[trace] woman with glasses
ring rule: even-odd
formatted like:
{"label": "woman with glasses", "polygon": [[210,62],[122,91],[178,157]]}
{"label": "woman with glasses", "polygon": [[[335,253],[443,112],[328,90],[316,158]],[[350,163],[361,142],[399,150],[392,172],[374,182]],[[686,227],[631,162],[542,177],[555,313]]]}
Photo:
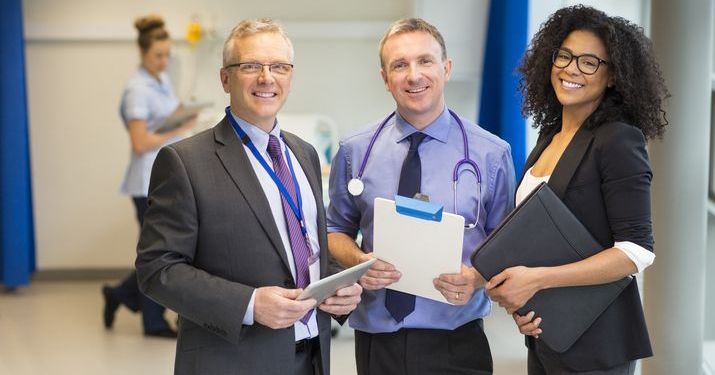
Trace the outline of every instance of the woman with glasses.
{"label": "woman with glasses", "polygon": [[[162,18],[153,14],[136,20],[135,26],[139,33],[137,41],[139,48],[141,63],[137,70],[129,80],[122,95],[120,114],[129,135],[131,146],[131,159],[121,189],[122,193],[131,197],[135,207],[138,221],[141,226],[146,208],[149,182],[152,166],[160,148],[179,139],[181,135],[195,125],[193,117],[177,128],[169,131],[160,133],[155,131],[160,125],[179,105],[168,75],[165,71],[169,62],[171,43]],[[164,307],[154,302],[139,291],[135,272],[131,272],[117,287],[103,286],[102,291],[105,303],[104,312],[104,325],[108,330],[112,327],[116,312],[121,304],[135,312],[142,311],[144,335],[171,338],[177,335],[164,318]]]}
{"label": "woman with glasses", "polygon": [[668,94],[649,40],[637,26],[621,18],[611,16],[589,7],[575,6],[559,10],[551,16],[536,35],[519,68],[524,99],[523,112],[532,117],[540,133],[536,146],[529,156],[516,198],[517,204],[541,182],[547,182],[602,246],[603,250],[587,255],[584,260],[555,267],[512,267],[495,276],[486,285],[490,297],[512,314],[520,332],[527,336],[529,374],[633,374],[636,360],[652,354],[636,281],[632,282],[569,349],[562,353],[555,352],[539,340],[541,318],[537,310],[520,317],[515,312],[538,291],[546,288],[605,284],[640,272],[654,261],[650,206],[651,171],[646,148],[646,140],[662,136],[667,124],[662,106]]}

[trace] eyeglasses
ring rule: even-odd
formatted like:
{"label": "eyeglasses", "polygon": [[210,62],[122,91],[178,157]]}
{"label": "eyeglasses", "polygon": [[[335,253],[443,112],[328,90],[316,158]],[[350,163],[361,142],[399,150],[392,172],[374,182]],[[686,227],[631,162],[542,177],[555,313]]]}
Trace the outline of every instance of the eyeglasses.
{"label": "eyeglasses", "polygon": [[269,71],[274,74],[281,75],[286,75],[292,72],[294,65],[287,63],[270,63],[246,62],[237,63],[228,65],[224,67],[226,69],[234,67],[237,67],[240,73],[249,75],[258,74],[263,71],[264,67],[268,67]]}
{"label": "eyeglasses", "polygon": [[608,62],[590,54],[578,55],[574,55],[569,51],[561,49],[554,50],[552,57],[552,62],[555,67],[560,68],[566,68],[572,61],[575,57],[578,70],[587,75],[595,74],[601,64],[608,64]]}

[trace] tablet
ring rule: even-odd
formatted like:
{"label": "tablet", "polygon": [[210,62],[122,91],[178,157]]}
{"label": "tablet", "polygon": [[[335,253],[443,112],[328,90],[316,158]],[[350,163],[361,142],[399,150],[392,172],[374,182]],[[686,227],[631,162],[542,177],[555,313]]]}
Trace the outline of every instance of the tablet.
{"label": "tablet", "polygon": [[332,296],[340,289],[351,285],[358,281],[359,279],[377,260],[375,257],[369,260],[312,283],[298,296],[297,300],[303,300],[311,298],[315,299],[318,306],[326,299]]}
{"label": "tablet", "polygon": [[193,116],[197,116],[201,110],[211,107],[213,103],[209,102],[199,102],[195,103],[181,103],[154,131],[157,133],[164,133],[175,129],[179,127],[187,120]]}

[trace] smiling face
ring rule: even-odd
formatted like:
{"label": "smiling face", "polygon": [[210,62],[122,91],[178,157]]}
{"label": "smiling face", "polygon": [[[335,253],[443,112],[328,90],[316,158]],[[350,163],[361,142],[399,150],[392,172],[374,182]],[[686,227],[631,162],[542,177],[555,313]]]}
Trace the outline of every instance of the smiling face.
{"label": "smiling face", "polygon": [[[268,132],[273,128],[277,113],[285,102],[291,87],[292,72],[282,75],[270,72],[267,66],[261,72],[253,74],[242,73],[236,66],[231,68],[222,68],[220,73],[222,85],[225,92],[230,94],[231,111],[240,118]],[[265,64],[276,63],[291,63],[290,54],[290,48],[287,42],[278,32],[265,32],[234,39],[233,55],[227,65],[246,62],[253,62]]]}
{"label": "smiling face", "polygon": [[[584,74],[578,69],[575,57],[570,64],[563,69],[552,65],[551,72],[551,82],[558,100],[562,104],[564,112],[571,111],[582,113],[584,118],[594,112],[603,98],[606,88],[613,84],[609,65],[601,64],[595,73],[591,75]],[[560,48],[569,52],[573,55],[593,55],[603,60],[609,61],[605,46],[599,37],[589,31],[577,30],[570,33],[563,42]]]}
{"label": "smiling face", "polygon": [[384,64],[381,70],[381,74],[387,89],[391,93],[397,104],[397,110],[401,116],[416,128],[421,129],[433,122],[444,110],[444,86],[450,75],[452,63],[449,59],[443,60],[441,46],[433,36],[426,32],[417,31],[398,34],[389,37],[384,44],[381,54]]}

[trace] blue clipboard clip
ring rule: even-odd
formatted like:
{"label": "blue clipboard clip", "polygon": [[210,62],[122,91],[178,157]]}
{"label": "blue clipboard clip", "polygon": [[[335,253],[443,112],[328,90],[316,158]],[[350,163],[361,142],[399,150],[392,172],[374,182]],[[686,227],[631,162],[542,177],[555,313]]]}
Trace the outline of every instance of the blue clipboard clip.
{"label": "blue clipboard clip", "polygon": [[441,222],[443,210],[443,206],[438,204],[397,195],[395,196],[396,211],[400,214],[413,217],[420,219]]}

